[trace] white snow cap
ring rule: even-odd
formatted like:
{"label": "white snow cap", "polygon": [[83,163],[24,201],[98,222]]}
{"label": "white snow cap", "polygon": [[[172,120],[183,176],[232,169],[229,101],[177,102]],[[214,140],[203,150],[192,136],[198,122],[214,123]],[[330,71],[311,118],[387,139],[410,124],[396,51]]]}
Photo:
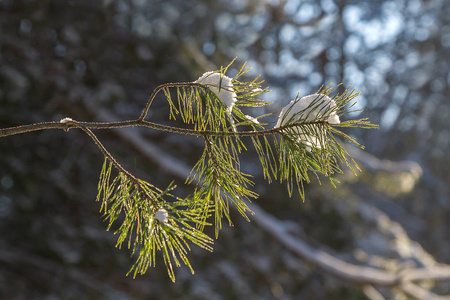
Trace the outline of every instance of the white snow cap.
{"label": "white snow cap", "polygon": [[229,77],[220,73],[210,71],[205,73],[194,82],[207,86],[222,102],[227,107],[230,112],[236,101],[236,94],[233,89],[232,79]]}
{"label": "white snow cap", "polygon": [[61,118],[60,123],[67,123],[73,121],[73,119],[67,117],[62,119]]}
{"label": "white snow cap", "polygon": [[[296,122],[300,120],[308,122],[308,121],[321,120],[326,121],[330,124],[339,124],[340,122],[339,116],[336,114],[336,110],[330,113],[325,112],[336,107],[336,102],[326,95],[320,94],[313,94],[297,99],[293,100],[281,110],[275,129],[276,128],[292,123]],[[320,140],[317,137],[308,135],[302,131],[301,127],[297,127],[296,129],[299,136],[299,141],[309,146],[312,146],[317,148],[321,148]]]}
{"label": "white snow cap", "polygon": [[162,223],[167,223],[168,221],[168,213],[165,209],[161,208],[155,213],[155,219]]}
{"label": "white snow cap", "polygon": [[[305,96],[299,99],[295,99],[293,100],[281,110],[277,123],[275,127],[279,127],[288,123],[295,122],[307,116],[306,121],[313,121],[317,119],[323,119],[323,113],[331,108],[336,108],[336,104],[334,100],[327,96],[322,94],[313,94],[311,95]],[[331,124],[339,124],[340,122],[339,117],[334,110],[333,112],[326,115],[328,116],[326,120],[323,120]],[[314,102],[313,106],[310,104]]]}

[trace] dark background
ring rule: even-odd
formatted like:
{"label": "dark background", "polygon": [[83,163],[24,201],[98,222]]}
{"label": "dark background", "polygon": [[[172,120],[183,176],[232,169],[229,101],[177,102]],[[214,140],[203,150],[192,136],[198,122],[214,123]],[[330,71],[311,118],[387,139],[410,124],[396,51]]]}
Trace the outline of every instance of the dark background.
{"label": "dark background", "polygon": [[[284,184],[268,184],[263,179],[252,151],[242,157],[243,169],[255,176],[255,190],[261,197],[255,202],[292,228],[294,233],[312,245],[356,264],[375,266],[394,271],[406,265],[425,266],[450,262],[449,200],[450,82],[450,3],[444,0],[365,1],[339,0],[307,1],[296,0],[196,1],[168,0],[43,1],[0,0],[0,128],[70,117],[77,120],[96,121],[104,110],[123,120],[137,117],[154,88],[161,83],[194,80],[204,72],[217,69],[238,57],[230,72],[232,77],[246,60],[251,68],[249,78],[260,74],[272,91],[263,98],[272,103],[267,112],[276,113],[300,92],[300,96],[313,93],[322,85],[343,83],[361,92],[357,107],[365,110],[343,118],[368,117],[380,126],[379,130],[345,130],[366,146],[367,157],[356,156],[364,170],[357,176],[340,176],[341,183],[335,190],[324,180],[322,186],[315,182],[308,186],[304,204],[297,195],[289,199]],[[145,275],[135,279],[125,276],[132,263],[129,249],[115,249],[115,235],[107,231],[95,200],[98,176],[103,162],[101,154],[88,136],[77,130],[49,131],[0,138],[0,298],[8,299],[365,299],[359,286],[328,275],[295,257],[256,226],[234,215],[235,227],[223,229],[211,254],[194,247],[190,255],[196,274],[191,276],[186,266],[176,270],[177,282],[172,284],[161,261]],[[98,132],[99,138],[130,171],[160,187],[166,186],[172,179],[181,180],[142,154],[137,148],[111,132]],[[197,139],[154,131],[135,129],[142,137],[192,167],[204,146]],[[152,107],[149,118],[156,122],[166,122],[167,104],[160,98]],[[382,290],[389,297],[400,297],[398,291]],[[435,288],[442,293],[450,292],[448,285]],[[255,115],[263,112],[256,110],[248,113]],[[190,193],[189,187],[179,193]]]}

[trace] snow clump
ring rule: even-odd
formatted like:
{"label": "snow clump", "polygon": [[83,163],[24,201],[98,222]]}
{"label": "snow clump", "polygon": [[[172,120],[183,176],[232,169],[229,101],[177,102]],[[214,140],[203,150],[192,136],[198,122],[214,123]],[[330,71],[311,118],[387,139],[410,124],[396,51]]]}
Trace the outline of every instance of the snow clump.
{"label": "snow clump", "polygon": [[168,213],[166,209],[160,208],[155,214],[155,219],[162,223],[167,223],[168,221]]}
{"label": "snow clump", "polygon": [[74,120],[72,119],[67,117],[62,119],[61,118],[60,123],[64,123],[62,124],[66,123],[71,122]]}
{"label": "snow clump", "polygon": [[[327,122],[330,124],[339,124],[340,122],[339,116],[336,113],[337,106],[334,100],[326,95],[320,94],[314,94],[298,98],[293,100],[281,110],[278,120],[275,126],[277,128],[297,122],[307,122],[322,121]],[[305,144],[309,151],[311,146],[316,148],[320,148],[324,141],[324,138],[321,139],[310,134],[312,130],[310,126],[307,127],[299,126],[294,129],[292,128],[288,130],[296,130],[292,132],[298,136],[298,141]],[[319,135],[323,132],[319,130],[314,130],[315,134]],[[309,131],[305,129],[309,127]]]}
{"label": "snow clump", "polygon": [[229,77],[220,73],[210,71],[205,73],[194,82],[208,87],[227,108],[230,113],[237,99],[236,94],[233,89],[232,78]]}

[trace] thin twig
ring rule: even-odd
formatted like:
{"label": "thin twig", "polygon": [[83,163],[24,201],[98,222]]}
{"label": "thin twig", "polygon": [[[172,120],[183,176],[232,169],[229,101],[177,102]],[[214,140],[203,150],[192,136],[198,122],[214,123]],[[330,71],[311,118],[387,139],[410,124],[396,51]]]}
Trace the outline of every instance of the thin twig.
{"label": "thin twig", "polygon": [[88,128],[84,125],[74,120],[71,120],[65,123],[69,124],[73,124],[77,127],[83,130],[94,142],[101,151],[104,156],[105,157],[110,160],[113,165],[122,173],[126,175],[134,184],[138,186],[140,191],[146,196],[147,200],[149,200],[156,210],[159,205],[148,193],[142,186],[141,182],[133,175],[129,172],[119,163],[117,161],[104,146],[99,140],[95,134]]}
{"label": "thin twig", "polygon": [[156,87],[149,98],[143,111],[141,115],[138,119],[139,121],[143,121],[144,119],[147,115],[151,105],[152,104],[154,99],[158,93],[162,90],[166,88],[175,87],[181,87],[194,86],[202,88],[204,88],[204,87],[196,83],[192,82],[183,82],[179,83],[168,83],[162,84]]}

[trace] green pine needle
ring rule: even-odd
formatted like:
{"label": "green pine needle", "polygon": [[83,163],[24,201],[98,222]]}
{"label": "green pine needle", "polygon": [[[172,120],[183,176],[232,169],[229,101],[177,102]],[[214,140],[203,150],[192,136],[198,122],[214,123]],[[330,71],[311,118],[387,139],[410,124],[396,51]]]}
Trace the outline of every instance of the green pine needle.
{"label": "green pine needle", "polygon": [[[341,164],[347,165],[355,174],[360,168],[342,145],[342,141],[347,141],[355,146],[363,148],[355,139],[340,130],[347,127],[370,129],[379,127],[366,119],[348,120],[333,125],[327,121],[330,116],[345,116],[351,111],[358,93],[348,88],[342,93],[331,96],[337,88],[330,85],[319,89],[317,94],[329,96],[336,105],[323,105],[323,96],[318,96],[305,109],[292,115],[289,120],[282,120],[280,127],[266,129],[265,124],[259,121],[268,115],[256,117],[244,115],[245,107],[262,107],[269,104],[257,98],[269,90],[261,87],[262,81],[257,78],[251,81],[241,80],[248,70],[244,64],[232,81],[232,92],[236,94],[236,102],[230,110],[208,86],[204,86],[195,82],[167,84],[159,87],[158,91],[163,91],[170,109],[168,118],[180,121],[194,129],[158,126],[152,128],[202,137],[205,142],[204,151],[184,183],[196,185],[193,193],[184,199],[173,196],[170,192],[176,187],[172,184],[162,190],[149,183],[134,177],[110,157],[105,159],[99,179],[97,200],[101,202],[101,210],[110,230],[116,221],[119,225],[115,232],[119,249],[125,243],[137,258],[129,273],[135,275],[145,273],[149,267],[155,266],[157,258],[162,255],[169,277],[175,282],[174,266],[186,265],[194,273],[187,256],[192,243],[211,252],[213,239],[203,233],[204,227],[211,225],[210,219],[214,219],[215,235],[217,239],[224,217],[232,226],[231,213],[232,206],[247,220],[250,210],[247,203],[259,196],[251,190],[254,184],[250,175],[241,171],[239,158],[242,151],[247,151],[248,146],[243,140],[249,138],[261,164],[264,177],[269,183],[275,180],[285,183],[290,197],[296,191],[305,200],[305,186],[314,176],[320,182],[322,177],[327,177],[335,188],[338,181],[334,176],[342,173]],[[224,75],[232,63],[216,72]],[[143,118],[157,92],[155,92],[147,106]],[[285,119],[292,107],[286,110]],[[302,101],[298,95],[295,101]],[[156,215],[162,212],[163,218]],[[155,123],[147,122],[149,127]]]}
{"label": "green pine needle", "polygon": [[[213,240],[195,227],[209,225],[198,216],[203,208],[199,207],[192,207],[191,202],[187,200],[174,197],[170,192],[175,188],[172,184],[164,191],[143,180],[136,180],[124,173],[119,171],[115,178],[111,179],[113,164],[106,158],[100,176],[97,200],[102,202],[101,209],[108,224],[108,231],[122,214],[120,227],[114,232],[118,237],[116,246],[121,248],[123,243],[128,241],[127,246],[138,258],[129,272],[134,276],[145,273],[150,266],[155,266],[157,251],[161,252],[170,278],[175,281],[173,265],[180,266],[180,261],[187,265],[193,273],[192,267],[187,257],[190,247],[188,242],[195,244],[211,252]],[[162,222],[155,218],[155,214],[160,209],[164,209],[168,216],[167,222]],[[166,201],[167,197],[172,199],[172,202]]]}

